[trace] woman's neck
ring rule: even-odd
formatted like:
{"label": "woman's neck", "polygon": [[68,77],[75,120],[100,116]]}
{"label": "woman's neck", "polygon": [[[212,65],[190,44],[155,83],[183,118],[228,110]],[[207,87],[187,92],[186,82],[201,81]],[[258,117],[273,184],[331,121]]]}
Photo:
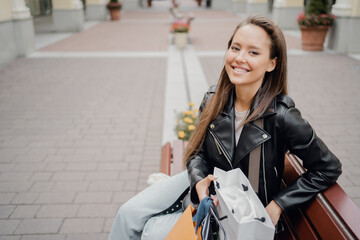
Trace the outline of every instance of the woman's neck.
{"label": "woman's neck", "polygon": [[243,87],[235,86],[236,94],[235,105],[235,109],[239,112],[246,111],[250,109],[253,99],[258,89],[257,88],[255,92],[254,89],[245,88]]}

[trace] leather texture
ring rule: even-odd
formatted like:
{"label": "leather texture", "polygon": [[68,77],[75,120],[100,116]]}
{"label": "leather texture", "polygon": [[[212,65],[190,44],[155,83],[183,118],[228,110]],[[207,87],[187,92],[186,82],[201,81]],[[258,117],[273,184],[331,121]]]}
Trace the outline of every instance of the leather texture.
{"label": "leather texture", "polygon": [[[309,201],[319,193],[333,184],[341,174],[341,164],[337,157],[332,153],[318,136],[308,122],[302,118],[300,111],[296,108],[293,100],[288,95],[279,95],[274,98],[263,115],[258,117],[263,119],[264,129],[259,128],[252,122],[244,125],[237,147],[235,143],[235,120],[234,105],[235,91],[233,90],[222,112],[217,119],[209,124],[204,142],[199,151],[187,164],[187,169],[189,176],[191,201],[197,205],[199,201],[195,188],[196,183],[212,173],[215,166],[226,171],[239,167],[248,176],[249,153],[259,145],[263,143],[261,158],[259,180],[259,197],[265,207],[271,200],[275,200],[284,211],[288,211]],[[302,175],[291,185],[280,191],[280,186],[284,168],[284,155],[288,151],[302,159],[307,172]],[[212,86],[206,94],[200,107],[200,113],[216,91],[216,87]],[[256,104],[249,110],[251,111],[256,108]]]}

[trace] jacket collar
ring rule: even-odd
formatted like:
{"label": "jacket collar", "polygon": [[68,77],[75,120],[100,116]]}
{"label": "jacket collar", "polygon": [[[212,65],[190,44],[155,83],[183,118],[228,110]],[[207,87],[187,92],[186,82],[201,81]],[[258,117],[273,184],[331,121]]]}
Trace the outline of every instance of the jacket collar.
{"label": "jacket collar", "polygon": [[[213,128],[211,130],[216,136],[226,151],[226,154],[231,158],[234,168],[238,165],[240,161],[259,145],[267,141],[271,138],[270,134],[265,131],[265,130],[258,127],[252,122],[245,124],[242,131],[237,147],[236,148],[235,131],[235,112],[234,107],[235,89],[234,87],[230,95],[227,103],[224,107],[222,113],[218,117],[212,124]],[[274,98],[266,110],[259,118],[264,118],[276,114],[276,98]],[[259,101],[258,98],[258,94],[256,94],[254,103],[250,111],[254,111],[258,106]]]}

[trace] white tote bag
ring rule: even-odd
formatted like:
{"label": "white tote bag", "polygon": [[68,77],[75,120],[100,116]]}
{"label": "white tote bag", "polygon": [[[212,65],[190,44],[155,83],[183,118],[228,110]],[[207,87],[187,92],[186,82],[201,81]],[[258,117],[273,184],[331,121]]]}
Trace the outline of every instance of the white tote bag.
{"label": "white tote bag", "polygon": [[266,240],[271,240],[274,238],[275,228],[270,218],[260,200],[252,188],[249,181],[239,168],[227,172],[215,167],[214,172],[214,176],[218,178],[215,182],[216,195],[219,200],[219,204],[217,208],[220,217],[226,216],[228,217],[221,221],[227,236],[227,239],[236,240],[253,240],[257,239]]}

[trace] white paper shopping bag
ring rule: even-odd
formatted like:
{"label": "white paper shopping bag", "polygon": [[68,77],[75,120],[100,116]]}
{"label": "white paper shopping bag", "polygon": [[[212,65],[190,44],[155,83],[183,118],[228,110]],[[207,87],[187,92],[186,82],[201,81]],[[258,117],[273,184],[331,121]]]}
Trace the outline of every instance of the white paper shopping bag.
{"label": "white paper shopping bag", "polygon": [[214,176],[218,178],[215,182],[216,195],[219,200],[219,204],[217,208],[220,217],[226,216],[228,217],[221,221],[227,235],[227,239],[236,240],[253,240],[257,239],[262,240],[273,239],[274,237],[275,228],[270,218],[260,200],[252,188],[247,178],[239,168],[226,172],[218,168],[214,168]]}

